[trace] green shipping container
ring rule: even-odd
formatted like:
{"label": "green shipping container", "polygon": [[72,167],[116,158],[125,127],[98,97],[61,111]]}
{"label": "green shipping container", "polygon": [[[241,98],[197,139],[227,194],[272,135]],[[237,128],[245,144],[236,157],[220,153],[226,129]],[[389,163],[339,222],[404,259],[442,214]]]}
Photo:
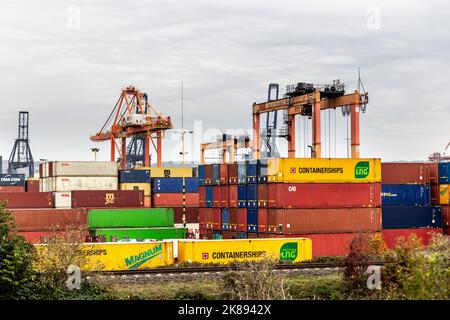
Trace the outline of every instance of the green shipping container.
{"label": "green shipping container", "polygon": [[144,228],[153,227],[174,227],[174,210],[171,208],[146,208],[144,209],[93,209],[88,211],[88,222],[89,228],[131,228],[140,227]]}
{"label": "green shipping container", "polygon": [[157,240],[172,239],[185,239],[187,234],[187,228],[176,228],[170,227],[164,228],[141,228],[119,229],[95,229],[90,232],[95,236],[106,236],[106,241],[110,241],[112,237],[117,237],[117,240],[122,240],[123,238],[138,239],[153,239]]}

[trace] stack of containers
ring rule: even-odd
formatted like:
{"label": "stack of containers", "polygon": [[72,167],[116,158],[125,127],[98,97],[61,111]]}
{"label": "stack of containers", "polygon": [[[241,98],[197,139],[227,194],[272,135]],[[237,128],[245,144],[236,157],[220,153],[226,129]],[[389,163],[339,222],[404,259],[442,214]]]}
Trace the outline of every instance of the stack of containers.
{"label": "stack of containers", "polygon": [[213,239],[213,198],[212,177],[212,164],[206,165],[199,165],[198,170],[199,199],[199,238]]}
{"label": "stack of containers", "polygon": [[267,169],[267,179],[261,173],[259,181],[267,180],[267,192],[261,187],[258,203],[263,208],[259,208],[259,230],[258,237],[307,237],[312,239],[313,247],[313,256],[336,256],[348,254],[349,243],[357,233],[363,233],[372,234],[381,230],[381,168],[379,159],[335,159],[281,158],[268,160]]}
{"label": "stack of containers", "polygon": [[428,244],[432,232],[442,233],[442,218],[441,207],[432,205],[432,185],[434,168],[437,164],[421,162],[392,162],[390,163],[382,163],[382,234],[388,246],[393,247],[398,237],[403,236],[407,236],[412,233],[423,239],[423,244]]}
{"label": "stack of containers", "polygon": [[111,242],[131,240],[133,239],[140,240],[186,239],[187,228],[174,228],[174,212],[172,208],[141,208],[139,209],[92,209],[88,211],[88,223],[90,231],[90,236],[87,242]]}
{"label": "stack of containers", "polygon": [[[190,237],[199,238],[199,177],[194,176],[194,170],[190,167],[182,168],[184,167],[150,167],[151,184],[152,192],[152,207],[157,208],[174,208],[174,216],[175,226],[179,227],[183,227],[183,176],[185,181],[185,212],[186,224],[188,231]],[[199,176],[204,173],[198,172]]]}
{"label": "stack of containers", "polygon": [[25,190],[25,176],[22,174],[0,174],[0,193],[11,193],[24,192]]}
{"label": "stack of containers", "polygon": [[440,162],[438,165],[438,172],[439,194],[439,203],[442,207],[443,225],[444,230],[443,230],[446,235],[450,234],[450,162]]}
{"label": "stack of containers", "polygon": [[144,207],[148,208],[151,207],[151,189],[150,170],[119,170],[119,190],[142,190],[144,193]]}

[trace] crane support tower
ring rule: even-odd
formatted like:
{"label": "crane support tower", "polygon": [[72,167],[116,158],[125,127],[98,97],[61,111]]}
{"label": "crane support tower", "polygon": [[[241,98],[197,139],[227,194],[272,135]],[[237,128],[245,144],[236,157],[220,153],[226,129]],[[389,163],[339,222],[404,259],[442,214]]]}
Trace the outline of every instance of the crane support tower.
{"label": "crane support tower", "polygon": [[[162,166],[162,147],[163,131],[173,128],[170,117],[156,111],[152,106],[148,100],[147,94],[141,92],[133,86],[129,86],[121,91],[122,92],[116,104],[102,128],[99,132],[90,137],[91,141],[97,142],[110,141],[111,147],[111,161],[116,161],[115,156],[117,150],[120,155],[120,169],[126,169],[127,165],[127,150],[135,155],[139,155],[134,152],[135,148],[131,147],[127,148],[126,141],[127,138],[132,138],[132,144],[135,144],[138,139],[144,142],[143,150],[143,163],[145,167],[150,166],[150,142],[156,151],[158,168]],[[142,159],[139,157],[134,157],[129,164]],[[120,144],[116,143],[119,138]]]}
{"label": "crane support tower", "polygon": [[17,169],[24,168],[28,168],[29,172],[29,178],[34,177],[34,163],[29,141],[29,111],[19,111],[18,133],[18,137],[15,141],[8,163],[8,173],[11,174],[17,173]]}

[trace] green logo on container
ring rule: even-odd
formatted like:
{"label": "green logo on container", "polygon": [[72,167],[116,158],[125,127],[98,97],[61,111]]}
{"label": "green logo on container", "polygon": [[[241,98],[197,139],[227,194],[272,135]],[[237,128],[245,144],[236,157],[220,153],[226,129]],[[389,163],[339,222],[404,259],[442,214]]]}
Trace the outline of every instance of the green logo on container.
{"label": "green logo on container", "polygon": [[362,162],[358,162],[355,167],[355,178],[357,179],[361,179],[365,178],[369,175],[370,167],[369,162],[367,161],[360,161]]}
{"label": "green logo on container", "polygon": [[162,244],[158,244],[152,248],[136,255],[129,256],[128,258],[125,258],[125,263],[127,268],[130,269],[135,269],[137,268],[148,261],[151,260],[156,257],[162,253]]}
{"label": "green logo on container", "polygon": [[293,261],[297,258],[298,252],[298,244],[295,242],[290,242],[282,245],[280,249],[280,260],[287,261]]}

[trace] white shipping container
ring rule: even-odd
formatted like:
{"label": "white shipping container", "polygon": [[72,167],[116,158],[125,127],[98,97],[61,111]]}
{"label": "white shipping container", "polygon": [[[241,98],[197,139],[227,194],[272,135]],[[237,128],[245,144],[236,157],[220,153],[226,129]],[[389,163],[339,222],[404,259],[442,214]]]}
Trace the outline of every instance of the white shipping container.
{"label": "white shipping container", "polygon": [[[188,223],[187,222],[186,227],[188,230],[188,236],[189,234],[189,233],[193,233],[195,239],[199,239],[199,223]],[[175,223],[174,226],[176,228],[183,228],[183,223]]]}
{"label": "white shipping container", "polygon": [[44,192],[51,191],[49,188],[49,183],[51,179],[52,178],[45,177],[47,178],[42,178],[40,179],[39,190],[40,192]]}
{"label": "white shipping container", "polygon": [[55,192],[53,193],[54,197],[54,204],[55,208],[71,208],[72,203],[71,198],[71,192]]}
{"label": "white shipping container", "polygon": [[50,181],[48,185],[50,189],[46,191],[66,192],[76,190],[118,190],[118,181],[117,177],[54,177],[49,179]]}
{"label": "white shipping container", "polygon": [[71,176],[88,177],[107,177],[118,176],[118,166],[116,162],[106,161],[52,161],[50,176],[55,177],[67,177]]}

